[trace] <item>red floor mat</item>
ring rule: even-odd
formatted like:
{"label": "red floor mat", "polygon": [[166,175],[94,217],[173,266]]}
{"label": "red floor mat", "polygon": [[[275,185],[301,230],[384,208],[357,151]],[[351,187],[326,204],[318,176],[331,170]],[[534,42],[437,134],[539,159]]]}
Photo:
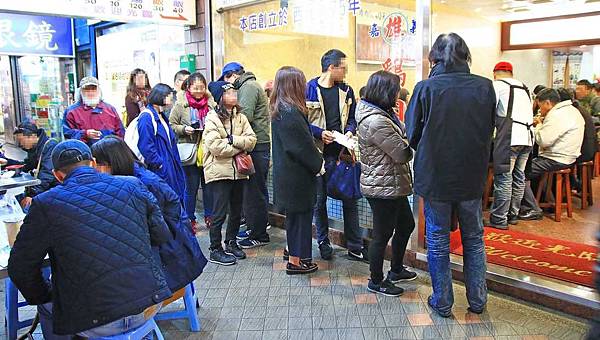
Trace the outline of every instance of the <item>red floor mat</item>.
{"label": "red floor mat", "polygon": [[[594,287],[593,278],[594,264],[598,257],[598,249],[592,246],[544,237],[532,234],[519,232],[510,230],[506,231],[485,227],[484,238],[488,262],[566,281],[589,287]],[[451,232],[451,240],[450,249],[453,254],[463,255],[463,248],[461,242],[460,231]]]}

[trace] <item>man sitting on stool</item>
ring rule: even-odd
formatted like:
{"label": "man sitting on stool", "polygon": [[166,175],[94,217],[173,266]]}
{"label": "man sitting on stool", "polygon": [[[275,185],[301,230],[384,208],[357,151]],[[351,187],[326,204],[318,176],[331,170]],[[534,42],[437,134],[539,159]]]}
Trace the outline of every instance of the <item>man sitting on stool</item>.
{"label": "man sitting on stool", "polygon": [[[571,100],[561,101],[558,91],[548,88],[543,90],[537,95],[536,102],[540,109],[541,117],[534,120],[536,142],[539,146],[539,156],[532,160],[531,170],[527,174],[527,181],[536,180],[545,173],[569,168],[576,160],[579,155],[583,139],[585,122],[578,110],[573,106]],[[527,185],[522,202],[519,220],[541,220],[543,215],[530,185]]]}
{"label": "man sitting on stool", "polygon": [[[117,177],[96,172],[90,148],[82,141],[68,140],[57,145],[52,152],[53,173],[61,184],[33,198],[31,206],[12,249],[8,264],[8,275],[30,305],[37,305],[45,340],[71,339],[70,335],[95,338],[120,334],[140,326],[157,312],[155,305],[172,296],[159,261],[150,246],[157,246],[172,239],[171,235],[156,200],[138,179],[131,177]],[[41,270],[45,256],[48,254],[52,272],[51,283],[44,280]]]}

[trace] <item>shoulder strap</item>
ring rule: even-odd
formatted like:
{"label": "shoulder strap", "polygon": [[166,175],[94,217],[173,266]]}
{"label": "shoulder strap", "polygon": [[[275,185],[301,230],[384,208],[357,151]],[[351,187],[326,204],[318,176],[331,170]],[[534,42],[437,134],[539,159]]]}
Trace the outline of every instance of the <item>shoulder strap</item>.
{"label": "shoulder strap", "polygon": [[528,89],[524,84],[522,85],[515,85],[508,82],[502,79],[499,79],[499,81],[504,83],[508,85],[509,87],[509,100],[508,107],[506,113],[507,118],[513,119],[512,118],[512,113],[514,102],[514,89],[520,89],[525,91],[529,99],[530,97],[531,99],[530,94]]}
{"label": "shoulder strap", "polygon": [[34,173],[34,178],[36,179],[38,178],[41,167],[42,157],[43,159],[43,153],[45,149],[49,142],[53,140],[54,139],[48,139],[44,144],[42,147],[41,151],[40,149],[40,154],[37,165],[35,175]]}
{"label": "shoulder strap", "polygon": [[156,136],[158,131],[157,130],[157,123],[154,118],[154,116],[153,114],[149,109],[145,108],[140,114],[140,115],[144,113],[148,113],[150,115],[152,124],[154,129],[154,135]]}

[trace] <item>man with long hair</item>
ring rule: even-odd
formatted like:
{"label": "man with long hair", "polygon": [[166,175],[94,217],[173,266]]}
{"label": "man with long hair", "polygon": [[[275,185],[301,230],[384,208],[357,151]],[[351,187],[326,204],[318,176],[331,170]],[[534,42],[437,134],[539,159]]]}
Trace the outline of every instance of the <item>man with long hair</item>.
{"label": "man with long hair", "polygon": [[453,295],[449,256],[451,223],[453,212],[458,216],[464,253],[464,274],[469,311],[482,314],[487,301],[487,289],[485,280],[486,266],[483,237],[482,208],[481,204],[487,170],[495,119],[496,98],[491,80],[470,73],[471,54],[465,41],[456,33],[439,35],[429,54],[429,61],[433,65],[429,79],[420,82],[416,85],[406,113],[407,133],[411,147],[416,151],[414,162],[414,192],[424,199],[425,217],[427,221],[427,242],[429,270],[432,278],[433,293],[428,299],[428,303],[441,317],[449,317],[454,300]]}

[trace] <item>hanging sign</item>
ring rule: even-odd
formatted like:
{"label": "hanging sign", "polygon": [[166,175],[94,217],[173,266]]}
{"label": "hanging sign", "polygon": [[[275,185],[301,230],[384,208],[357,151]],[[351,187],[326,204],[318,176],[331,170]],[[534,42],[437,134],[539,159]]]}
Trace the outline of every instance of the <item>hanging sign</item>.
{"label": "hanging sign", "polygon": [[67,18],[13,14],[4,13],[0,19],[0,54],[19,55],[36,55],[66,57],[74,57],[72,20]]}
{"label": "hanging sign", "polygon": [[52,15],[98,19],[125,22],[141,21],[177,25],[194,25],[196,21],[196,0],[42,0],[20,0],[16,1],[1,1],[0,10],[33,13],[42,13]]}

